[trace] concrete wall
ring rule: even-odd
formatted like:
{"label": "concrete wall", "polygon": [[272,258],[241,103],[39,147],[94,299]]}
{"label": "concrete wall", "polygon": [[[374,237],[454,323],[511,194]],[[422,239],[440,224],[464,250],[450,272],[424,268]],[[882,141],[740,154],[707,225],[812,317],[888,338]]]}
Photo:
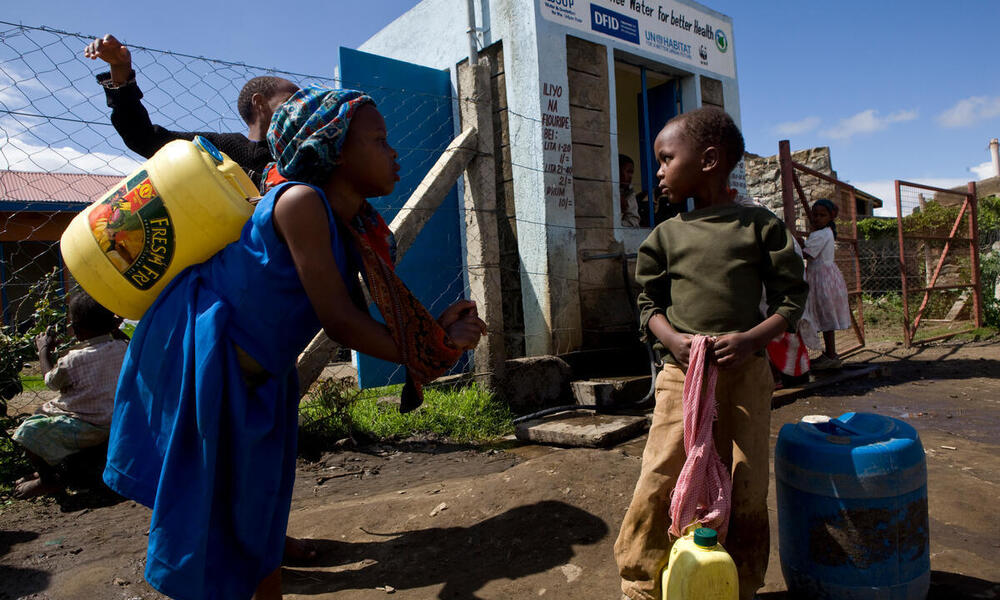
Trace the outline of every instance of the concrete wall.
{"label": "concrete wall", "polygon": [[622,246],[615,236],[615,222],[619,218],[612,179],[612,164],[617,165],[617,149],[611,147],[610,88],[606,46],[567,36],[567,51],[574,173],[573,180],[577,241],[582,339],[583,348],[599,348],[620,345],[625,337],[632,338],[631,292],[624,282],[620,257],[588,258],[621,252]]}
{"label": "concrete wall", "polygon": [[[359,46],[358,50],[438,69],[451,68],[454,76],[454,66],[469,54],[468,36],[466,32],[468,25],[466,2],[459,0],[423,0]],[[482,24],[482,2],[476,1],[476,23]]]}
{"label": "concrete wall", "polygon": [[524,336],[524,316],[521,290],[520,261],[517,244],[517,224],[510,150],[509,119],[506,91],[506,76],[502,43],[497,42],[482,51],[481,56],[490,62],[491,74],[490,84],[493,106],[493,130],[497,208],[498,212],[498,238],[500,250],[501,284],[503,291],[502,306],[506,356],[510,358],[524,357],[525,353]]}

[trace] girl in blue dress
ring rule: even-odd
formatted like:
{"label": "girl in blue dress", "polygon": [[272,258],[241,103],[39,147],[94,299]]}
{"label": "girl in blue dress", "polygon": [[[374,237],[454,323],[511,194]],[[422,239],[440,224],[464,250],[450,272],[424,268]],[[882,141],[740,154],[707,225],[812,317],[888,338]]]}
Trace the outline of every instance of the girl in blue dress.
{"label": "girl in blue dress", "polygon": [[[420,385],[453,364],[464,350],[474,348],[485,328],[470,301],[458,301],[435,322],[398,282],[379,252],[366,242],[362,217],[373,213],[365,198],[389,194],[398,180],[395,150],[387,143],[385,122],[369,96],[357,91],[309,87],[299,91],[275,113],[268,134],[277,180],[285,180],[262,197],[238,241],[230,244],[206,262],[187,269],[172,281],[138,324],[126,355],[116,395],[105,480],[114,491],[152,508],[145,577],[156,590],[180,600],[280,599],[280,565],[295,473],[298,399],[297,356],[321,327],[335,341],[369,355],[408,365],[408,396],[420,396]],[[360,267],[389,325],[380,324],[351,300]]]}

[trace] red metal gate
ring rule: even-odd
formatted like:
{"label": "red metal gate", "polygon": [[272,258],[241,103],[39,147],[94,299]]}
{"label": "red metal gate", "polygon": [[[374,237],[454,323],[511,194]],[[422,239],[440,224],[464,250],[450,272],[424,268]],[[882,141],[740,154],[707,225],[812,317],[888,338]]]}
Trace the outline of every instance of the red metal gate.
{"label": "red metal gate", "polygon": [[793,160],[788,140],[781,140],[779,144],[779,159],[785,224],[799,240],[811,231],[810,204],[821,198],[828,198],[838,207],[835,261],[844,276],[848,291],[852,328],[837,334],[838,354],[843,355],[865,347],[865,337],[860,265],[858,257],[857,207],[858,201],[855,188],[849,184]]}
{"label": "red metal gate", "polygon": [[[907,348],[913,344],[938,340],[964,333],[981,326],[981,294],[978,252],[977,197],[974,181],[969,183],[966,193],[897,180],[895,186],[901,274],[904,335]],[[918,339],[917,331],[922,324],[930,330],[926,336]]]}

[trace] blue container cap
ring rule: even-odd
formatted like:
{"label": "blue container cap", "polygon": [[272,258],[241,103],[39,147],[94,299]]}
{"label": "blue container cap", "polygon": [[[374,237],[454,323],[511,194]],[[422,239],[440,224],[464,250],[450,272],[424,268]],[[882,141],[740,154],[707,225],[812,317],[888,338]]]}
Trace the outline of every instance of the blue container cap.
{"label": "blue container cap", "polygon": [[211,142],[202,136],[199,135],[194,137],[193,143],[210,155],[217,164],[220,164],[224,162],[224,156]]}
{"label": "blue container cap", "polygon": [[878,414],[849,412],[835,418],[821,417],[807,417],[797,423],[783,425],[775,449],[775,473],[779,479],[799,489],[842,497],[890,496],[915,490],[926,483],[926,468],[924,452],[917,431],[905,422]]}

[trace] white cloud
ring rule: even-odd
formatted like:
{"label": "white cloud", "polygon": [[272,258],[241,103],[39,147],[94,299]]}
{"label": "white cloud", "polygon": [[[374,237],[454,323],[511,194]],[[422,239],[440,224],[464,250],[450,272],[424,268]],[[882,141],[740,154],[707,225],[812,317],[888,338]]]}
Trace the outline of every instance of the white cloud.
{"label": "white cloud", "polygon": [[805,134],[820,125],[821,119],[815,116],[810,116],[797,121],[791,121],[780,123],[774,127],[775,134],[786,136]]}
{"label": "white cloud", "polygon": [[959,127],[968,126],[980,121],[1000,116],[1000,97],[973,96],[959,101],[953,106],[938,115],[937,120],[943,127]]}
{"label": "white cloud", "polygon": [[0,169],[30,171],[73,173],[85,173],[111,175],[125,175],[139,167],[140,163],[130,157],[97,152],[88,153],[69,146],[55,147],[37,145],[14,138],[6,140],[0,148]]}
{"label": "white cloud", "polygon": [[[872,181],[851,182],[852,186],[875,196],[883,201],[883,207],[875,210],[876,216],[896,217],[896,207],[895,184],[894,180],[870,180]],[[968,182],[968,178],[909,178],[903,180],[943,189],[948,189],[958,186],[963,186]],[[903,209],[904,215],[912,211],[914,201],[909,200],[911,188],[903,191]],[[934,194],[928,190],[927,195]]]}
{"label": "white cloud", "polygon": [[918,117],[918,110],[900,110],[883,117],[879,116],[877,109],[868,109],[841,120],[834,126],[821,133],[836,139],[847,139],[861,133],[868,133],[885,129],[892,123],[914,120]]}
{"label": "white cloud", "polygon": [[992,161],[987,161],[977,165],[969,167],[969,171],[975,174],[977,180],[980,180],[995,176],[995,174]]}

